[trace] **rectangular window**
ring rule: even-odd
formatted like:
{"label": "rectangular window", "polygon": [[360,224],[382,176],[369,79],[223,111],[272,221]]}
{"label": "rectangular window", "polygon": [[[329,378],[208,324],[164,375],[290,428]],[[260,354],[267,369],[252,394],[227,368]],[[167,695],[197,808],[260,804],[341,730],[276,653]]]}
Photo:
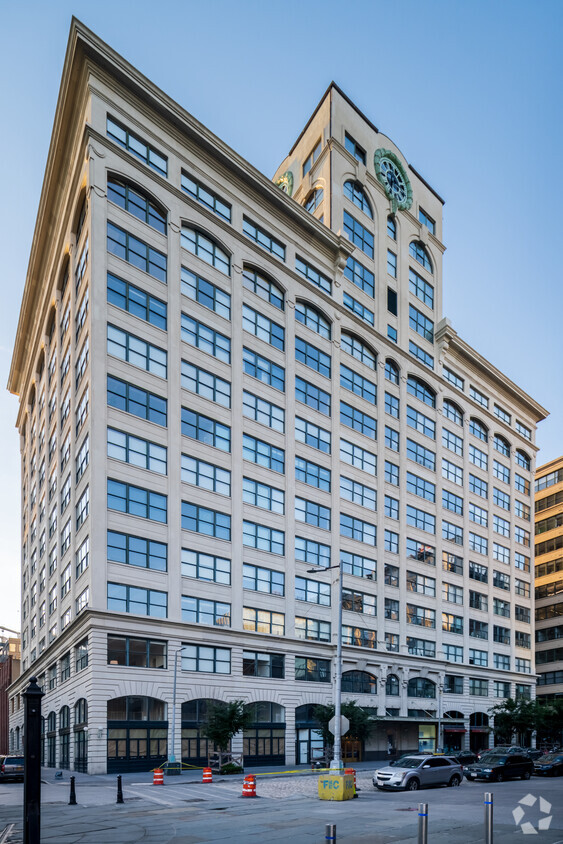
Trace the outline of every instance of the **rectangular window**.
{"label": "rectangular window", "polygon": [[297,361],[299,361],[310,368],[329,378],[331,377],[331,357],[313,345],[298,337],[295,337],[295,356]]}
{"label": "rectangular window", "polygon": [[246,217],[243,217],[243,233],[260,246],[273,255],[285,262],[285,246],[268,232]]}
{"label": "rectangular window", "polygon": [[243,415],[259,423],[267,426],[279,432],[283,433],[285,429],[285,413],[284,409],[276,405],[245,390],[243,393]]}
{"label": "rectangular window", "polygon": [[385,551],[392,553],[399,554],[399,535],[394,532],[389,530],[385,530],[384,537],[384,547]]}
{"label": "rectangular window", "polygon": [[463,647],[455,645],[443,644],[444,657],[447,662],[458,663],[463,663]]}
{"label": "rectangular window", "polygon": [[243,501],[258,507],[284,515],[284,491],[259,482],[249,478],[243,478]]}
{"label": "rectangular window", "polygon": [[299,457],[296,457],[295,468],[295,474],[296,480],[323,490],[330,492],[331,484],[331,474],[330,470]]}
{"label": "rectangular window", "polygon": [[470,549],[484,555],[488,555],[488,540],[485,538],[472,532],[469,532],[469,545]]}
{"label": "rectangular window", "polygon": [[285,573],[245,563],[243,565],[243,588],[246,589],[263,593],[283,596],[285,593]]}
{"label": "rectangular window", "polygon": [[300,577],[295,577],[295,594],[296,600],[306,602],[317,604],[325,606],[330,606],[330,584],[323,583],[306,578]]}
{"label": "rectangular window", "polygon": [[363,593],[348,589],[343,589],[342,596],[342,609],[346,611],[355,612],[375,616],[377,615],[376,596]]}
{"label": "rectangular window", "polygon": [[373,258],[374,254],[374,238],[372,233],[367,229],[357,220],[345,210],[343,216],[343,225],[344,231],[353,244],[359,247],[368,257]]}
{"label": "rectangular window", "polygon": [[442,597],[444,601],[457,604],[463,604],[463,588],[459,586],[445,582],[442,583]]}
{"label": "rectangular window", "polygon": [[345,147],[353,156],[356,160],[366,165],[366,153],[358,143],[346,132],[345,135]]}
{"label": "rectangular window", "polygon": [[514,529],[514,537],[516,542],[530,548],[530,532],[516,526]]}
{"label": "rectangular window", "polygon": [[181,412],[181,427],[182,435],[199,441],[203,443],[226,452],[230,452],[231,446],[231,431],[230,427],[219,422],[204,415],[182,407]]}
{"label": "rectangular window", "polygon": [[245,373],[283,392],[285,389],[285,372],[284,368],[273,363],[269,360],[249,350],[251,349],[243,348],[243,369]]}
{"label": "rectangular window", "polygon": [[243,459],[247,460],[269,469],[283,474],[285,470],[285,451],[266,442],[246,434],[243,434]]}
{"label": "rectangular window", "polygon": [[488,638],[488,623],[470,618],[469,621],[469,636],[472,637],[487,640]]}
{"label": "rectangular window", "polygon": [[167,474],[167,448],[124,432],[108,427],[107,432],[107,451],[108,457],[165,475]]}
{"label": "rectangular window", "polygon": [[384,505],[384,509],[386,517],[391,519],[398,520],[399,518],[399,500],[385,494]]}
{"label": "rectangular window", "polygon": [[329,431],[321,428],[318,426],[299,417],[295,418],[295,437],[298,442],[304,443],[326,453],[330,453],[331,449],[331,435]]}
{"label": "rectangular window", "polygon": [[514,511],[516,516],[522,519],[529,521],[531,517],[531,513],[530,506],[521,501],[516,499],[514,503]]}
{"label": "rectangular window", "polygon": [[303,163],[302,172],[304,177],[311,169],[311,168],[318,158],[321,152],[322,148],[322,142],[320,139],[316,144],[314,148],[310,153]]}
{"label": "rectangular window", "polygon": [[498,506],[510,512],[510,496],[506,493],[495,487],[493,487],[493,502]]}
{"label": "rectangular window", "polygon": [[515,425],[517,432],[523,436],[523,437],[529,441],[533,440],[532,439],[532,430],[528,427],[522,423],[516,419]]}
{"label": "rectangular window", "polygon": [[463,635],[463,617],[442,611],[442,630],[449,633],[458,634]]}
{"label": "rectangular window", "polygon": [[[385,585],[390,586],[397,588],[399,587],[399,567],[389,564],[385,564],[384,569],[384,579]],[[398,601],[397,604],[397,619],[398,617]],[[387,604],[387,598],[386,600],[386,606]]]}
{"label": "rectangular window", "polygon": [[340,459],[344,462],[361,469],[372,475],[376,475],[377,458],[376,455],[348,441],[341,439],[340,444]]}
{"label": "rectangular window", "polygon": [[183,644],[181,650],[181,669],[185,671],[206,673],[231,674],[231,651],[227,648],[222,648],[199,645]]}
{"label": "rectangular window", "polygon": [[[372,404],[376,405],[377,389],[375,384],[342,364],[340,366],[340,386],[354,393]],[[328,373],[321,373],[330,375],[330,367]],[[330,359],[327,355],[328,360],[330,366]]]}
{"label": "rectangular window", "polygon": [[181,572],[182,576],[225,585],[230,585],[231,581],[231,561],[227,558],[182,548],[181,553]]}
{"label": "rectangular window", "polygon": [[463,469],[445,458],[442,458],[442,477],[458,485],[463,486]]}
{"label": "rectangular window", "polygon": [[414,637],[407,636],[407,650],[408,654],[434,658],[436,653],[436,649],[435,642],[433,642]]}
{"label": "rectangular window", "polygon": [[242,313],[242,319],[243,329],[247,331],[265,342],[282,351],[284,350],[285,336],[285,332],[282,326],[266,317],[247,305],[243,304]]}
{"label": "rectangular window", "polygon": [[198,459],[182,454],[181,463],[181,478],[184,483],[192,484],[200,488],[204,489],[224,495],[230,496],[231,492],[231,475],[230,471]]}
{"label": "rectangular window", "polygon": [[421,465],[435,472],[435,453],[412,440],[407,439],[407,454],[408,458]]}
{"label": "rectangular window", "polygon": [[484,667],[488,666],[488,652],[481,650],[473,649],[469,648],[469,665],[476,665]]}
{"label": "rectangular window", "polygon": [[306,617],[295,617],[295,634],[296,638],[319,641],[330,642],[331,638],[331,627],[330,622],[322,621]]}
{"label": "rectangular window", "polygon": [[435,503],[436,495],[436,488],[435,484],[420,477],[410,472],[407,472],[407,491],[413,494]]}
{"label": "rectangular window", "polygon": [[377,649],[377,635],[376,631],[362,628],[343,625],[341,631],[342,640],[343,644],[373,649]]}
{"label": "rectangular window", "polygon": [[398,419],[400,412],[400,399],[387,392],[385,392],[385,412],[391,416]]}
{"label": "rectangular window", "polygon": [[488,527],[488,511],[476,505],[477,504],[469,503],[469,516],[470,520],[484,527]]}
{"label": "rectangular window", "polygon": [[387,289],[387,310],[392,314],[396,316],[398,315],[398,300],[397,293],[392,287],[388,286]]}
{"label": "rectangular window", "polygon": [[390,484],[395,486],[399,486],[399,467],[395,464],[389,461],[385,461],[385,465],[384,469],[385,475],[385,481]]}
{"label": "rectangular window", "polygon": [[243,676],[274,678],[284,679],[284,655],[280,654],[270,654],[246,651],[243,651]]}
{"label": "rectangular window", "polygon": [[314,284],[325,292],[331,295],[332,287],[332,283],[330,279],[324,275],[317,269],[306,261],[298,256],[296,256],[295,269],[309,281]]}
{"label": "rectangular window", "polygon": [[[107,553],[108,561],[141,567],[159,571],[167,571],[167,544],[136,536],[108,530],[107,535]],[[78,576],[78,559],[77,561],[77,578]]]}
{"label": "rectangular window", "polygon": [[80,528],[88,516],[89,512],[89,486],[87,486],[77,502],[75,507],[76,525],[76,531]]}
{"label": "rectangular window", "polygon": [[489,401],[487,397],[481,392],[472,385],[470,385],[469,393],[471,398],[484,408],[488,408]]}
{"label": "rectangular window", "polygon": [[315,658],[295,657],[295,681],[302,681],[331,683],[331,660]]}
{"label": "rectangular window", "polygon": [[458,455],[463,456],[463,439],[443,427],[442,434],[442,443],[444,447],[452,451]]}
{"label": "rectangular window", "polygon": [[[409,267],[409,289],[415,296],[430,308],[433,309],[434,305],[434,288],[413,270]],[[445,373],[455,374],[445,368],[443,370],[444,376],[447,380],[451,380]],[[462,383],[462,386],[458,388],[463,390],[463,381],[458,376],[454,376]],[[455,386],[459,386],[456,382]]]}
{"label": "rectangular window", "polygon": [[393,278],[397,278],[397,255],[393,251],[388,249],[387,252],[387,273]]}
{"label": "rectangular window", "polygon": [[243,521],[243,545],[276,554],[283,555],[285,551],[285,532],[248,521]]}
{"label": "rectangular window", "polygon": [[216,313],[227,320],[231,320],[231,296],[212,283],[195,274],[184,267],[181,267],[181,290],[182,294]]}
{"label": "rectangular window", "polygon": [[385,425],[385,443],[386,447],[393,451],[399,452],[400,437],[399,432],[389,426]]}
{"label": "rectangular window", "polygon": [[510,522],[504,519],[499,516],[495,515],[493,517],[493,530],[503,536],[508,537],[510,536]]}
{"label": "rectangular window", "polygon": [[89,359],[89,339],[87,336],[84,341],[75,365],[75,385],[78,387],[86,370]]}
{"label": "rectangular window", "polygon": [[285,635],[285,615],[281,613],[253,608],[247,607],[243,607],[243,629],[258,632],[264,634],[281,636]]}
{"label": "rectangular window", "polygon": [[500,480],[508,484],[510,483],[510,469],[498,461],[493,459],[493,475]]}
{"label": "rectangular window", "polygon": [[463,528],[455,524],[445,520],[442,520],[442,538],[453,542],[456,544],[463,545]]}
{"label": "rectangular window", "polygon": [[422,543],[418,540],[407,538],[406,543],[407,557],[424,563],[428,565],[435,566],[435,547]]}
{"label": "rectangular window", "polygon": [[376,546],[376,526],[372,524],[342,513],[340,515],[340,535],[348,537],[371,545]]}
{"label": "rectangular window", "polygon": [[119,665],[140,668],[148,668],[167,669],[167,642],[163,641],[112,635],[107,636],[107,665]]}
{"label": "rectangular window", "polygon": [[428,532],[435,534],[436,522],[435,516],[422,510],[407,504],[407,524]]}
{"label": "rectangular window", "polygon": [[320,505],[315,502],[301,498],[295,497],[295,516],[296,520],[328,530],[330,530],[330,520],[331,522],[330,508]]}
{"label": "rectangular window", "polygon": [[162,282],[166,284],[167,276],[167,256],[138,238],[108,221],[107,226],[107,251],[115,255]]}
{"label": "rectangular window", "polygon": [[195,178],[182,171],[181,176],[181,186],[184,191],[193,197],[199,202],[227,221],[231,223],[231,205],[221,198],[213,191]]}
{"label": "rectangular window", "polygon": [[341,551],[340,558],[341,567],[343,572],[356,576],[373,580],[377,580],[377,565],[376,560],[346,551]]}
{"label": "rectangular window", "polygon": [[425,225],[429,230],[433,234],[435,234],[436,225],[434,220],[421,208],[419,208],[419,221]]}
{"label": "rectangular window", "polygon": [[464,390],[464,379],[462,378],[450,369],[446,367],[442,367],[442,372],[444,379],[454,386],[458,389],[462,391]]}
{"label": "rectangular window", "polygon": [[329,393],[304,380],[297,375],[295,380],[296,400],[327,416],[331,416],[331,397]]}
{"label": "rectangular window", "polygon": [[507,424],[507,425],[511,425],[511,415],[497,404],[495,403],[493,407],[493,411],[496,417]]}
{"label": "rectangular window", "polygon": [[[488,483],[485,481],[470,473],[469,476],[469,487],[470,491],[483,498],[488,499]],[[472,447],[470,445],[470,453]]]}
{"label": "rectangular window", "polygon": [[411,354],[431,369],[434,370],[434,357],[428,353],[422,348],[412,341],[409,341],[409,353]]}
{"label": "rectangular window", "polygon": [[218,539],[227,540],[231,540],[231,519],[230,515],[205,507],[182,501],[181,514],[181,525],[182,529],[195,532],[214,537]]}
{"label": "rectangular window", "polygon": [[231,605],[228,603],[182,595],[181,601],[182,621],[190,623],[198,623],[216,626],[231,627]]}
{"label": "rectangular window", "polygon": [[303,537],[295,536],[295,559],[306,563],[312,566],[317,566],[326,568],[330,566],[331,554],[330,546]]}
{"label": "rectangular window", "polygon": [[341,498],[348,500],[374,511],[376,510],[376,490],[366,486],[352,479],[340,476],[340,492]]}
{"label": "rectangular window", "polygon": [[406,608],[406,615],[407,623],[434,629],[436,625],[435,622],[435,610],[430,609],[414,605],[407,603]]}
{"label": "rectangular window", "polygon": [[447,490],[443,490],[442,495],[442,507],[460,515],[463,515],[463,498]]}
{"label": "rectangular window", "polygon": [[377,424],[374,418],[362,412],[356,408],[342,401],[340,403],[340,421],[342,425],[349,427],[357,431],[374,440],[377,438]]}
{"label": "rectangular window", "polygon": [[432,439],[435,439],[436,426],[434,421],[425,415],[410,406],[407,406],[407,425]]}
{"label": "rectangular window", "polygon": [[413,306],[409,304],[409,327],[431,343],[434,341],[434,322],[426,317],[425,315]]}
{"label": "rectangular window", "polygon": [[132,515],[165,523],[167,522],[167,496],[145,489],[108,478],[107,485],[108,508]]}
{"label": "rectangular window", "polygon": [[228,364],[231,362],[231,342],[228,337],[216,331],[188,316],[182,312],[181,319],[181,334],[182,340],[188,344],[205,352]]}
{"label": "rectangular window", "polygon": [[164,427],[167,425],[167,400],[138,387],[108,375],[107,382],[107,401],[108,405]]}
{"label": "rectangular window", "polygon": [[[479,696],[488,697],[488,689],[489,681],[471,678],[469,680],[469,694],[472,696]],[[471,662],[471,655],[470,657],[470,664],[478,665],[483,663]],[[471,654],[471,648],[469,653]]]}
{"label": "rectangular window", "polygon": [[348,308],[356,315],[372,326],[374,325],[374,312],[364,306],[357,300],[344,291],[343,298],[343,304]]}
{"label": "rectangular window", "polygon": [[107,118],[107,134],[122,147],[126,149],[155,170],[166,177],[167,175],[167,158],[145,141],[135,134],[131,132],[126,128],[108,115]]}
{"label": "rectangular window", "polygon": [[433,597],[436,597],[436,582],[435,578],[422,575],[411,571],[407,571],[406,576],[406,581],[407,591],[415,592]]}
{"label": "rectangular window", "polygon": [[108,272],[107,277],[107,302],[112,304],[153,325],[164,330],[167,330],[167,304],[126,281]]}
{"label": "rectangular window", "polygon": [[107,324],[107,350],[108,354],[120,359],[165,379],[167,378],[167,355],[166,351],[114,326]]}
{"label": "rectangular window", "polygon": [[522,493],[526,495],[530,495],[530,481],[517,473],[515,473],[515,488]]}
{"label": "rectangular window", "polygon": [[107,582],[107,608],[114,611],[161,618],[167,618],[167,593],[135,586]]}
{"label": "rectangular window", "polygon": [[182,360],[181,367],[181,384],[183,388],[225,407],[230,408],[231,402],[231,383],[201,368]]}
{"label": "rectangular window", "polygon": [[375,289],[374,274],[358,261],[350,256],[347,261],[344,271],[344,276],[367,294],[373,298]]}

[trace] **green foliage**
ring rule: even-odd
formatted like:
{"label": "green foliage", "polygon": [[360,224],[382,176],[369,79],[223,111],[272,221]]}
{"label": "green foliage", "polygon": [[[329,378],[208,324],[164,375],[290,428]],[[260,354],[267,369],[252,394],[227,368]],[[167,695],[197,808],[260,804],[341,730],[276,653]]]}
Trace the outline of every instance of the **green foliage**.
{"label": "green foliage", "polygon": [[558,742],[563,728],[563,700],[544,703],[538,700],[516,700],[509,698],[491,708],[490,713],[494,716],[495,722],[494,731],[497,738],[503,743],[511,744],[514,734],[518,736],[524,735],[530,731],[537,730],[539,737],[550,738]]}
{"label": "green foliage", "polygon": [[208,704],[207,716],[202,730],[205,737],[220,748],[224,752],[228,751],[232,738],[239,732],[248,728],[252,722],[252,714],[246,711],[244,701],[240,700],[234,700],[227,702],[218,701]]}
{"label": "green foliage", "polygon": [[222,766],[220,770],[220,774],[224,775],[231,774],[236,774],[241,773],[245,770],[240,766],[232,762],[226,764]]}
{"label": "green foliage", "polygon": [[[346,716],[350,722],[350,726],[345,735],[348,738],[364,741],[369,737],[374,725],[374,721],[366,711],[354,701],[350,701],[342,704],[341,709],[342,715]],[[319,727],[317,731],[323,739],[324,745],[332,747],[334,743],[334,737],[328,727],[329,722],[335,713],[334,705],[317,705],[314,710],[314,714],[319,723]]]}

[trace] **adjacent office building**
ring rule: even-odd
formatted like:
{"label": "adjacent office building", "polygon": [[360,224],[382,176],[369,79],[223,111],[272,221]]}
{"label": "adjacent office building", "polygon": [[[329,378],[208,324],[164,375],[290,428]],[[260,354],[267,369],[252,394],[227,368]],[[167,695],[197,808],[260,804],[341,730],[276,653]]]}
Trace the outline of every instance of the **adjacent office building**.
{"label": "adjacent office building", "polygon": [[[209,700],[243,699],[253,715],[252,726],[232,743],[247,764],[308,762],[319,746],[314,705],[330,702],[335,642],[343,636],[343,696],[368,708],[374,720],[373,736],[360,751],[366,759],[410,749],[480,747],[492,741],[488,709],[507,696],[534,696],[531,517],[536,425],[547,411],[464,341],[442,314],[442,199],[370,120],[332,83],[273,180],[265,177],[76,20],[72,23],[9,382],[20,401],[22,480],[23,673],[12,689],[14,730],[23,723],[19,696],[33,674],[43,686],[45,764],[94,772],[152,768],[172,751],[191,765],[206,762],[208,749],[202,730]],[[174,667],[178,669],[176,723],[172,724]]]}
{"label": "adjacent office building", "polygon": [[537,696],[545,700],[553,700],[563,695],[563,624],[563,456],[537,468],[535,484],[535,617],[536,625],[535,636],[536,642],[535,661],[537,676]]}
{"label": "adjacent office building", "polygon": [[20,729],[16,728],[10,737],[9,735],[9,698],[8,689],[19,676],[21,656],[20,641],[19,637],[10,637],[0,636],[0,754],[6,753],[10,750],[21,750]]}

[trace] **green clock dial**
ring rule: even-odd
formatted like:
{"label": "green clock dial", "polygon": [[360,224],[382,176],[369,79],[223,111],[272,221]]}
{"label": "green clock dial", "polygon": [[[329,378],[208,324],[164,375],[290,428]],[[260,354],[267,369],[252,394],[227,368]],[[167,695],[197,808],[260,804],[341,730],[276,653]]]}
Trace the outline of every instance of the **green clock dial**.
{"label": "green clock dial", "polygon": [[391,202],[394,214],[398,209],[406,210],[412,206],[412,187],[400,160],[393,152],[380,148],[374,153],[374,164],[376,175]]}

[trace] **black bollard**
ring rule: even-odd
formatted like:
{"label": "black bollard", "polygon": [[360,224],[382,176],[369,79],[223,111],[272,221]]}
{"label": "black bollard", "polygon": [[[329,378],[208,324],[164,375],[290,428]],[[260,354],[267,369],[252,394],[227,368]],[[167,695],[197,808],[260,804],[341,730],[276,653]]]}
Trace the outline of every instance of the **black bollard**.
{"label": "black bollard", "polygon": [[77,805],[76,795],[75,788],[75,777],[71,775],[70,780],[70,792],[69,805]]}
{"label": "black bollard", "polygon": [[41,699],[44,693],[37,684],[36,677],[31,677],[29,685],[23,694],[25,711],[24,712],[24,791],[23,816],[24,844],[40,844],[40,803],[41,781]]}
{"label": "black bollard", "polygon": [[117,795],[116,804],[124,804],[124,801],[122,787],[122,779],[121,775],[117,775]]}

